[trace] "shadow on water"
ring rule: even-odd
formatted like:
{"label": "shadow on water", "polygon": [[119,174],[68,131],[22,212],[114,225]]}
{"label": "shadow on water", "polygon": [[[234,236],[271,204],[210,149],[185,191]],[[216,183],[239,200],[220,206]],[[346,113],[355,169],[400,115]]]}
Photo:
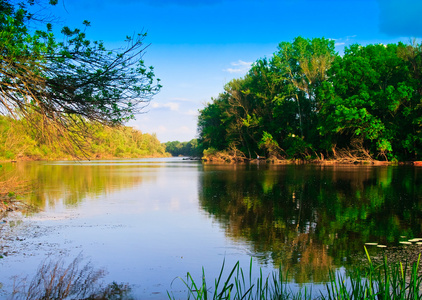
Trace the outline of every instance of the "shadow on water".
{"label": "shadow on water", "polygon": [[222,224],[229,238],[250,242],[250,252],[264,264],[281,265],[297,283],[328,281],[329,268],[353,265],[355,256],[363,257],[363,245],[368,241],[395,247],[404,238],[421,237],[422,203],[422,169],[411,167],[322,166],[312,165],[255,166],[205,165],[203,174],[200,180],[199,199],[201,207]]}

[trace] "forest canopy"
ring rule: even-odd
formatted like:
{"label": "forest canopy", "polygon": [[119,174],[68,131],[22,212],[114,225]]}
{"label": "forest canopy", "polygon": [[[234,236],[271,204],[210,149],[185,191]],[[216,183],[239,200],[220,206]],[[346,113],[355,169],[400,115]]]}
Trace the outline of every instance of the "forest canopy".
{"label": "forest canopy", "polygon": [[399,161],[408,160],[422,160],[422,49],[420,44],[380,44],[363,46],[356,44],[346,48],[343,55],[335,53],[333,40],[322,38],[306,39],[298,36],[291,42],[281,42],[272,57],[259,59],[253,65],[245,77],[233,80],[226,84],[223,92],[202,109],[198,118],[199,146],[202,150],[214,151],[233,150],[240,151],[248,158],[259,156],[281,158],[320,159],[326,158],[345,159],[374,159]]}

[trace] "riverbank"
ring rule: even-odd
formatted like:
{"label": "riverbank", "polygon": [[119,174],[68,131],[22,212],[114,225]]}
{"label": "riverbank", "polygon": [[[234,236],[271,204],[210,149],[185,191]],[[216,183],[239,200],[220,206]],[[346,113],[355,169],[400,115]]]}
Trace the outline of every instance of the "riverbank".
{"label": "riverbank", "polygon": [[20,155],[11,159],[4,157],[0,157],[0,168],[2,163],[15,163],[19,162],[40,161],[69,161],[92,160],[92,161],[99,160],[127,159],[151,158],[171,157],[170,153],[165,152],[165,150],[157,152],[152,154],[136,153],[124,153],[121,155],[117,155],[117,156],[107,152],[99,153],[81,153],[81,155],[76,157],[71,155],[67,155],[59,150],[58,153],[53,156],[47,155]]}
{"label": "riverbank", "polygon": [[282,165],[295,164],[293,165],[306,164],[329,165],[339,164],[348,165],[378,165],[376,166],[385,165],[407,165],[422,166],[422,161],[408,161],[404,162],[390,161],[383,161],[372,159],[352,159],[354,158],[347,159],[343,158],[321,159],[282,159],[275,157],[259,157],[252,159],[248,158],[243,155],[236,155],[230,154],[224,151],[223,151],[210,155],[206,155],[202,157],[202,161],[208,163],[227,163],[231,164],[240,163],[265,163]]}
{"label": "riverbank", "polygon": [[64,138],[59,132],[51,132],[51,135],[48,139],[36,132],[30,125],[21,120],[15,120],[10,117],[4,116],[0,116],[0,161],[50,160],[93,159],[132,158],[166,156],[170,156],[165,149],[165,145],[158,140],[155,134],[144,133],[134,128],[125,126],[109,127],[93,123],[86,123],[84,129],[83,136],[78,136],[71,139]]}
{"label": "riverbank", "polygon": [[8,159],[0,158],[0,168],[2,163],[11,163],[13,164],[21,162],[29,162],[40,161],[40,162],[44,161],[48,162],[59,161],[76,161],[87,160],[91,161],[102,160],[110,160],[133,159],[137,159],[160,158],[164,158],[171,157],[171,155],[165,152],[164,154],[151,155],[129,156],[121,156],[103,155],[87,156],[76,158],[71,156],[67,156],[49,159],[49,158],[32,157],[22,156],[16,159],[11,159],[13,160]]}

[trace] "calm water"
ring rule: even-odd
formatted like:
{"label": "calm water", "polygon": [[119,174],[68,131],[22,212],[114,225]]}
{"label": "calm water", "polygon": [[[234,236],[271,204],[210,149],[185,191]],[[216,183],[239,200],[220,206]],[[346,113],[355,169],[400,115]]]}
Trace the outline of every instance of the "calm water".
{"label": "calm water", "polygon": [[[400,241],[422,236],[422,168],[406,166],[301,166],[247,165],[212,165],[174,159],[154,159],[82,162],[35,162],[4,165],[1,171],[35,183],[35,190],[24,199],[42,210],[25,218],[17,216],[6,225],[0,225],[1,232],[10,231],[6,239],[0,239],[0,245],[9,255],[0,260],[0,296],[4,297],[11,288],[13,276],[32,276],[40,263],[47,257],[60,258],[70,261],[80,253],[96,267],[107,270],[106,282],[116,281],[132,284],[134,296],[144,299],[164,299],[168,289],[181,298],[187,293],[177,276],[185,277],[187,271],[200,278],[203,266],[210,285],[218,274],[224,260],[230,268],[238,261],[247,270],[251,259],[256,273],[260,267],[266,274],[279,267],[288,272],[293,287],[327,282],[329,268],[344,272],[362,256],[364,242],[376,242],[392,248],[398,246]],[[373,246],[370,251],[375,255],[381,250]]]}

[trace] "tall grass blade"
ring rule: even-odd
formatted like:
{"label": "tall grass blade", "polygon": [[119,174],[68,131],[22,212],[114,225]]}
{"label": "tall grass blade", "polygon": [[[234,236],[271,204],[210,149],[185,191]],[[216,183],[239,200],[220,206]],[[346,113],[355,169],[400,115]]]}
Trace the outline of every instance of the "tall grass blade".
{"label": "tall grass blade", "polygon": [[[325,285],[325,289],[319,290],[319,297],[312,299],[312,287],[310,292],[307,286],[294,293],[283,278],[281,265],[278,271],[264,277],[263,270],[259,269],[259,275],[257,279],[253,279],[252,261],[249,266],[249,275],[245,275],[238,261],[227,277],[223,280],[224,261],[218,278],[215,282],[213,300],[231,299],[236,300],[264,300],[268,299],[287,300],[303,299],[340,300],[374,300],[403,299],[422,300],[422,277],[419,273],[420,254],[416,263],[412,264],[412,268],[408,268],[408,264],[398,263],[393,265],[389,264],[385,256],[381,264],[375,266],[372,261],[366,248],[365,250],[369,264],[366,268],[356,268],[345,275],[339,274],[330,269],[329,280]],[[208,299],[207,285],[203,268],[203,281],[199,290],[189,272],[185,283],[188,287],[188,299],[192,297],[198,300]],[[249,277],[249,282],[244,278]]]}

